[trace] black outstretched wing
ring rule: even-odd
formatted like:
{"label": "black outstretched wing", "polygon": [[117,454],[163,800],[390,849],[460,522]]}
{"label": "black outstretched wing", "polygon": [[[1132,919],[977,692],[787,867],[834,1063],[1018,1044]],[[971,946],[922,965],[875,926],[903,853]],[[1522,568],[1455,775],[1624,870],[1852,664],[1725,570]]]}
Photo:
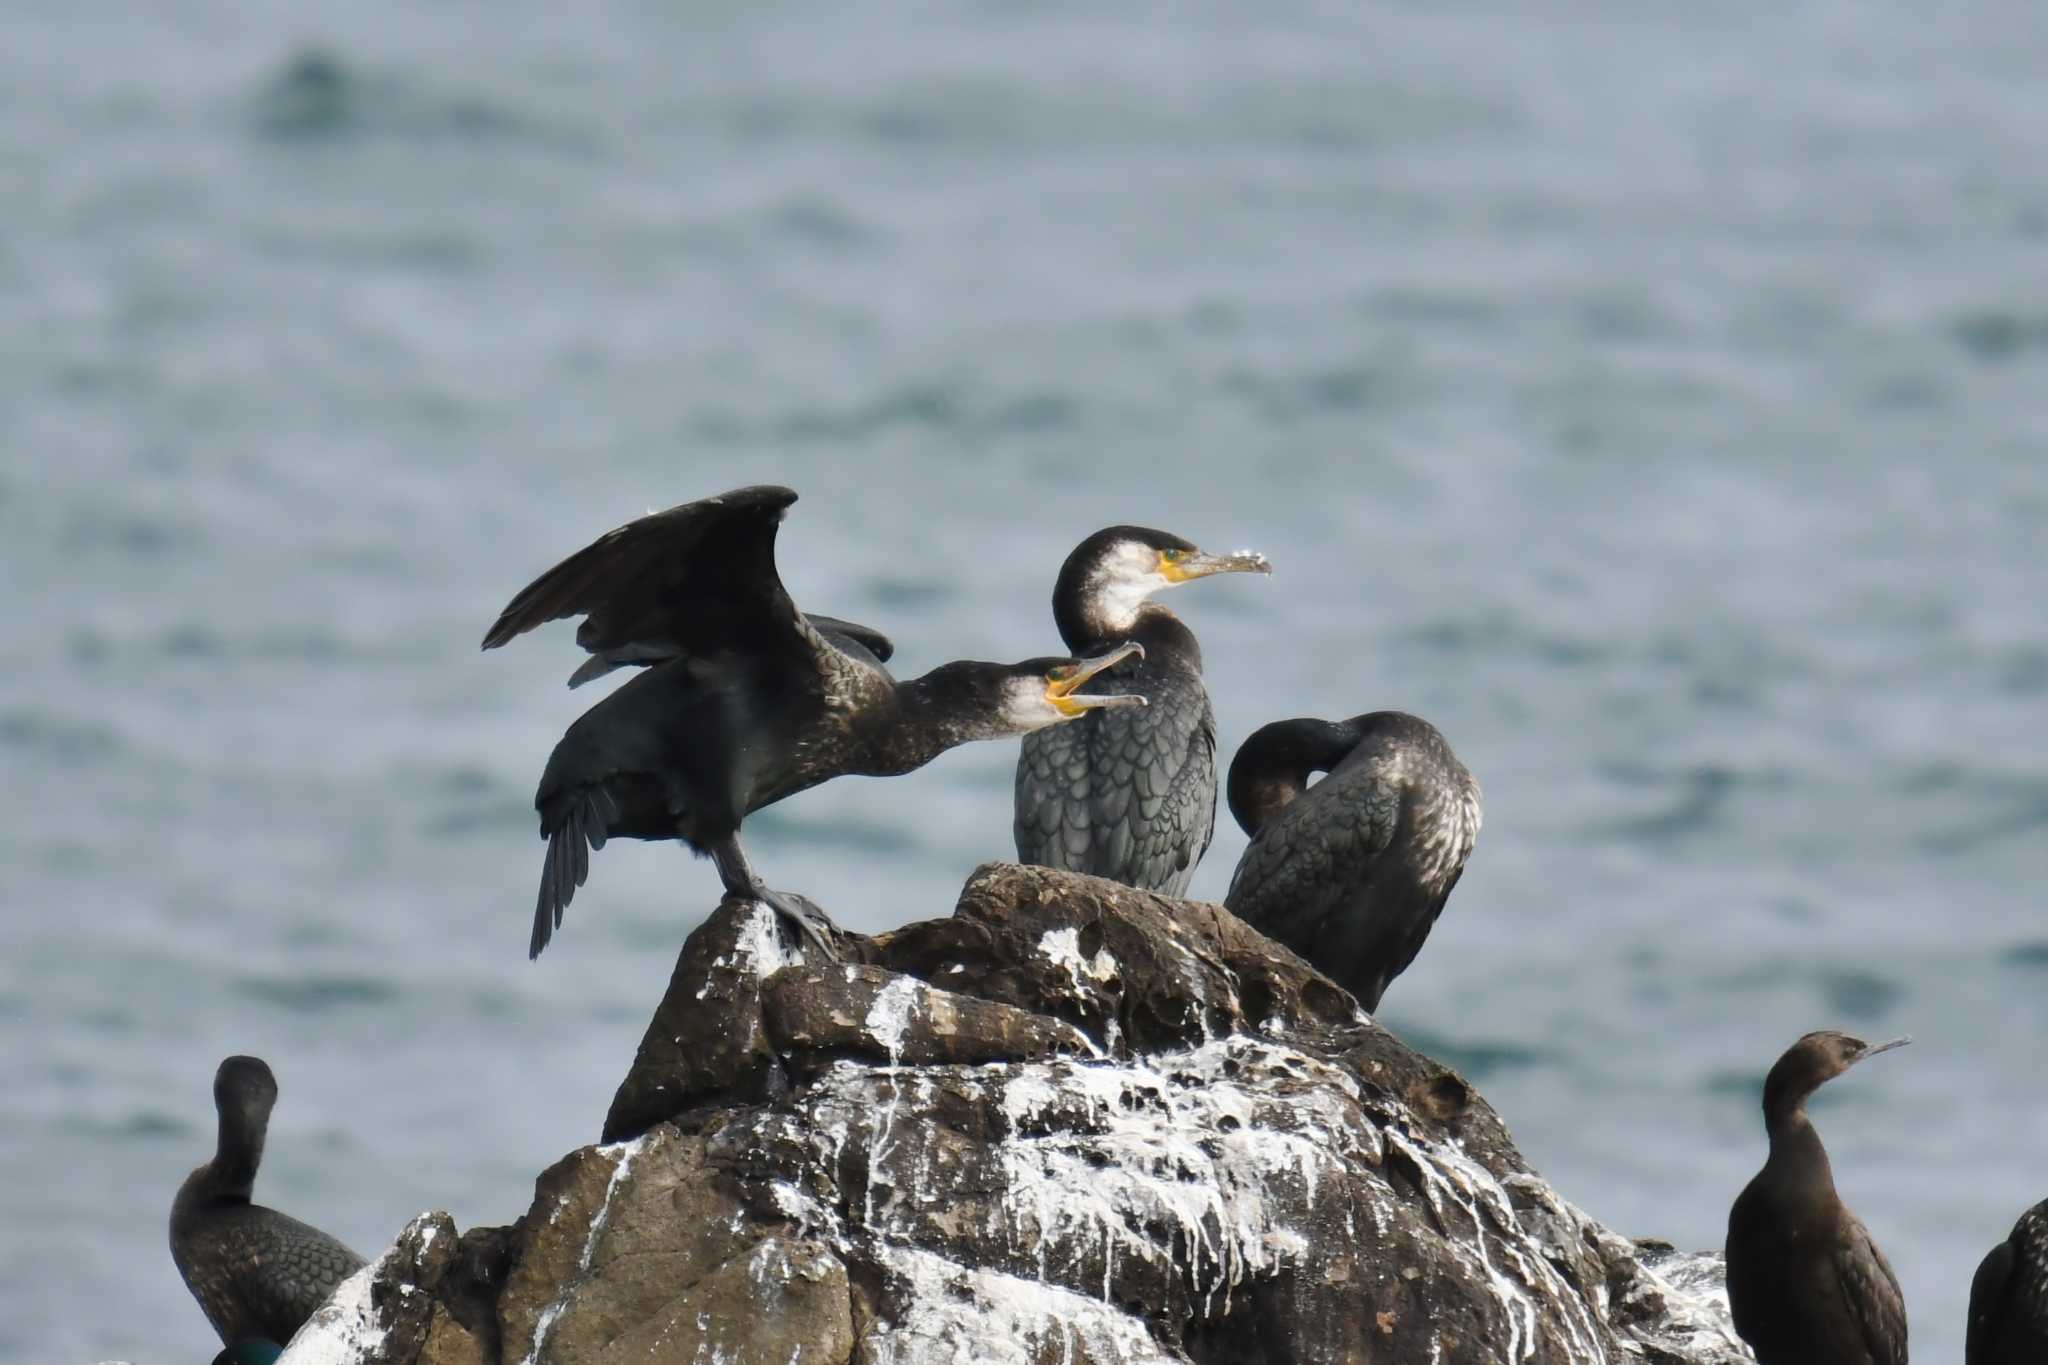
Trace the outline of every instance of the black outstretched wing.
{"label": "black outstretched wing", "polygon": [[1965,1356],[1966,1365],[1993,1365],[1998,1358],[1992,1353],[1998,1341],[1999,1331],[2007,1312],[2016,1260],[2015,1248],[2010,1241],[2000,1241],[1982,1260],[1973,1278],[1968,1309]]}
{"label": "black outstretched wing", "polygon": [[744,488],[654,513],[614,529],[537,578],[512,599],[483,638],[483,649],[493,648],[548,621],[579,615],[587,617],[577,632],[578,645],[612,664],[715,651],[775,623],[795,638],[796,612],[776,573],[773,552],[776,526],[797,495],[788,488],[764,485]]}
{"label": "black outstretched wing", "polygon": [[1149,698],[1147,707],[1100,711],[1026,735],[1021,746],[1015,781],[1013,831],[1020,862],[1103,876],[1139,888],[1182,896],[1212,838],[1216,807],[1215,719],[1199,678],[1148,675],[1142,668],[1131,677],[1118,674],[1114,690],[1136,692]]}
{"label": "black outstretched wing", "polygon": [[1242,854],[1224,903],[1233,914],[1297,952],[1357,996],[1367,1010],[1375,1009],[1386,985],[1413,961],[1443,904],[1417,896],[1393,846],[1401,817],[1401,791],[1368,766],[1332,773],[1270,819]]}

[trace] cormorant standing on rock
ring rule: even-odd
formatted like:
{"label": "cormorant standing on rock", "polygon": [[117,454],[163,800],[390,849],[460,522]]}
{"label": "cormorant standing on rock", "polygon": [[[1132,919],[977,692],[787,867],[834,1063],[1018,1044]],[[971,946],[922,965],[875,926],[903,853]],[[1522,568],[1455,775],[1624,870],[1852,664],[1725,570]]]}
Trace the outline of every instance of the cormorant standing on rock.
{"label": "cormorant standing on rock", "polygon": [[1806,1034],[1778,1058],[1762,1090],[1770,1156],[1731,1207],[1726,1246],[1727,1287],[1735,1327],[1762,1365],[1907,1365],[1907,1316],[1897,1277],[1861,1222],[1842,1204],[1834,1186],[1829,1158],[1803,1106],[1818,1087],[1860,1061],[1909,1042],[1904,1037],[1873,1046],[1844,1033],[1823,1031]]}
{"label": "cormorant standing on rock", "polygon": [[1993,1248],[1981,1262],[1971,1286],[1966,1343],[1966,1365],[2041,1365],[2048,1360],[2048,1199],[2021,1214],[2008,1238]]}
{"label": "cormorant standing on rock", "polygon": [[1140,888],[1182,896],[1212,836],[1216,800],[1215,719],[1201,676],[1201,653],[1194,636],[1172,611],[1147,599],[1157,591],[1218,573],[1272,571],[1265,557],[1247,552],[1215,556],[1166,531],[1116,525],[1089,536],[1066,558],[1056,582],[1052,608],[1062,639],[1075,654],[1094,654],[1126,638],[1144,645],[1142,660],[1119,669],[1116,682],[1148,698],[1148,708],[1089,716],[1080,724],[1025,736],[1016,771],[1013,832],[1020,862],[1097,875]]}
{"label": "cormorant standing on rock", "polygon": [[363,1266],[364,1260],[328,1234],[250,1200],[278,1087],[268,1065],[256,1057],[232,1056],[220,1063],[213,1088],[219,1123],[216,1155],[186,1178],[175,1199],[169,1225],[170,1247],[179,1272],[223,1342],[238,1346],[251,1338],[286,1343],[343,1280]]}
{"label": "cormorant standing on rock", "polygon": [[[1415,960],[1473,849],[1482,819],[1481,789],[1435,727],[1412,715],[1387,710],[1336,722],[1301,718],[1267,724],[1245,741],[1232,760],[1228,780],[1229,808],[1252,841],[1241,856],[1224,903],[1233,914],[1292,949],[1353,994],[1367,1011],[1376,1010],[1388,984]],[[1329,774],[1311,788],[1307,780],[1316,771]]]}
{"label": "cormorant standing on rock", "polygon": [[1080,684],[1141,649],[1124,645],[1091,660],[1036,658],[1013,664],[953,662],[901,683],[883,667],[889,643],[875,630],[798,612],[779,579],[773,554],[777,526],[797,495],[786,487],[756,486],[670,508],[619,527],[543,574],[513,599],[482,640],[488,650],[550,620],[583,614],[577,642],[595,657],[571,678],[572,685],[626,663],[651,665],[574,721],[550,755],[535,799],[547,844],[529,953],[538,956],[588,872],[589,852],[613,837],[683,841],[715,861],[727,893],[768,903],[830,955],[831,920],[808,899],[768,888],[747,860],[738,836],[745,815],[837,776],[906,774],[962,742],[1022,733],[1102,709],[1145,705],[1138,695],[1074,695]]}

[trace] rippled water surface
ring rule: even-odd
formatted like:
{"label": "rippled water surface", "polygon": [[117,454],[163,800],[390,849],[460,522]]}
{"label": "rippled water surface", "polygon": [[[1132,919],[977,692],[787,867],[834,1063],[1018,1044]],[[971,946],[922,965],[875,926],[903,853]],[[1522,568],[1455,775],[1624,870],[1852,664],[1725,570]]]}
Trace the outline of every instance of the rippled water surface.
{"label": "rippled water surface", "polygon": [[[2048,22],[2024,5],[962,5],[27,4],[0,42],[0,562],[6,573],[0,736],[9,804],[0,828],[0,1358],[196,1362],[214,1346],[164,1247],[171,1191],[211,1147],[210,1074],[230,1051],[266,1055],[283,1088],[259,1193],[374,1253],[415,1210],[445,1206],[464,1226],[514,1219],[542,1166],[594,1134],[686,930],[717,894],[713,871],[670,846],[612,844],[543,961],[523,957],[539,852],[529,795],[553,739],[583,705],[567,626],[482,656],[475,641],[510,593],[561,554],[642,509],[770,478],[800,488],[778,554],[798,601],[883,626],[903,668],[1055,649],[1046,599],[1060,556],[1087,531],[1126,519],[1272,555],[1275,576],[1198,584],[1172,600],[1202,637],[1226,752],[1264,720],[1402,706],[1436,720],[1486,786],[1486,832],[1435,937],[1386,1002],[1387,1022],[1470,1071],[1564,1193],[1624,1231],[1710,1246],[1763,1148],[1756,1087],[1778,1049],[1815,1026],[1919,1039],[1840,1083],[1815,1106],[1843,1188],[1900,1268],[1921,1359],[1955,1359],[1975,1260],[2048,1185],[2047,922],[2048,173],[2040,153]],[[944,913],[973,865],[1008,852],[1011,744],[981,744],[903,780],[835,782],[748,822],[756,861],[863,929]],[[1219,897],[1244,840],[1225,820],[1194,890]]]}

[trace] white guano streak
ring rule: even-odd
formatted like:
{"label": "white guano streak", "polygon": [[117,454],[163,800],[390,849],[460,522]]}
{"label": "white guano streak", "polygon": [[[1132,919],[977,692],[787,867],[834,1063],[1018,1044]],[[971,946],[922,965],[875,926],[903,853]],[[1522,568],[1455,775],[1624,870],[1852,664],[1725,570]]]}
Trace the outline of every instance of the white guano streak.
{"label": "white guano streak", "polygon": [[596,1149],[613,1157],[615,1162],[601,1203],[591,1220],[576,1274],[562,1286],[556,1298],[540,1315],[536,1322],[533,1341],[521,1365],[536,1365],[547,1338],[569,1299],[591,1269],[601,1236],[609,1218],[613,1199],[632,1164],[649,1139],[643,1136],[632,1140]]}

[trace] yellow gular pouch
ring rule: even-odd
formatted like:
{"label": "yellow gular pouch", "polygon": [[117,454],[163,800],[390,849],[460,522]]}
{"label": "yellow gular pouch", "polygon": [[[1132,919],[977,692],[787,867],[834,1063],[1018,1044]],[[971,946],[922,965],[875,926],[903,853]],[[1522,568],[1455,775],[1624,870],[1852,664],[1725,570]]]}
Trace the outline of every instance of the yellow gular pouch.
{"label": "yellow gular pouch", "polygon": [[1075,696],[1075,691],[1092,678],[1132,655],[1143,658],[1144,650],[1139,644],[1127,642],[1103,655],[1071,664],[1057,666],[1046,673],[1045,700],[1064,717],[1076,717],[1088,710],[1115,706],[1144,705],[1143,699],[1135,696]]}

